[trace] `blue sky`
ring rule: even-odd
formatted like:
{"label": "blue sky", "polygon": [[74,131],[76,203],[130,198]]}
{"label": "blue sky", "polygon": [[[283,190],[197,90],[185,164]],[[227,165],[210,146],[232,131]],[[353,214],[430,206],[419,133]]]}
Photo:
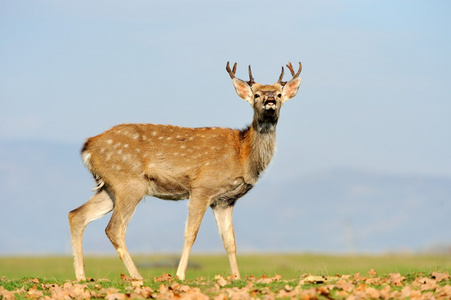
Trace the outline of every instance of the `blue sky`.
{"label": "blue sky", "polygon": [[251,109],[235,95],[230,79],[224,69],[226,61],[238,61],[238,75],[246,78],[246,66],[251,63],[257,81],[268,83],[276,81],[282,65],[290,61],[303,63],[303,83],[297,97],[284,106],[279,127],[279,149],[283,154],[284,165],[291,165],[293,157],[297,157],[296,171],[312,170],[338,166],[372,169],[382,172],[451,175],[451,132],[450,74],[449,2],[443,1],[231,1],[223,2],[201,1],[4,1],[0,2],[0,33],[2,37],[0,48],[0,78],[1,84],[0,139],[41,139],[79,144],[87,137],[97,134],[118,123],[131,122],[166,123],[184,126],[225,126],[242,128],[251,121]]}
{"label": "blue sky", "polygon": [[[115,1],[0,0],[0,141],[18,141],[32,145],[39,141],[65,145],[76,154],[87,137],[96,135],[119,123],[156,123],[195,127],[216,126],[243,128],[251,122],[253,109],[236,95],[225,66],[227,61],[238,62],[237,76],[246,79],[250,63],[256,82],[271,83],[277,81],[281,66],[290,61],[303,63],[302,82],[298,95],[282,108],[277,134],[278,152],[262,183],[302,181],[324,171],[339,168],[392,175],[451,177],[451,75],[450,1],[278,1]],[[57,219],[50,226],[64,222],[68,211],[83,202],[68,198]],[[73,186],[71,193],[83,189],[89,197],[92,180],[85,171],[86,186]],[[43,168],[42,177],[55,178]],[[35,190],[43,199],[48,190]],[[296,191],[286,194],[294,200]]]}

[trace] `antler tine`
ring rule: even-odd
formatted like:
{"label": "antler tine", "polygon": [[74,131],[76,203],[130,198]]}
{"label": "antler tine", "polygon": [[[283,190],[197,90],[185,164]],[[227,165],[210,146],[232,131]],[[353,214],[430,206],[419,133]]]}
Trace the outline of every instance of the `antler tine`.
{"label": "antler tine", "polygon": [[292,62],[288,62],[287,66],[289,69],[293,77],[293,79],[298,77],[300,74],[302,70],[302,65],[300,61],[299,63],[299,68],[297,73],[295,73],[295,72],[291,63]]}
{"label": "antler tine", "polygon": [[249,85],[253,85],[255,83],[254,79],[252,75],[251,67],[250,64],[248,68],[249,74],[249,79],[251,79],[247,82]]}
{"label": "antler tine", "polygon": [[279,85],[280,84],[283,85],[287,82],[282,82],[282,81],[284,74],[284,69],[282,65],[282,67],[281,73],[278,80]]}
{"label": "antler tine", "polygon": [[234,63],[233,70],[230,69],[229,61],[228,63],[227,61],[226,70],[229,74],[232,80],[233,79],[235,78],[236,69],[237,67],[237,63]]}

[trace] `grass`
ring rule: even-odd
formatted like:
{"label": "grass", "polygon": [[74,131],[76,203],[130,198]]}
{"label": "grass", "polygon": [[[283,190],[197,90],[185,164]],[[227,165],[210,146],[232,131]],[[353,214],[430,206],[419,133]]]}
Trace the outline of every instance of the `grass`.
{"label": "grass", "polygon": [[[370,256],[327,255],[305,254],[250,254],[237,256],[242,277],[251,276],[260,277],[264,275],[270,277],[279,274],[284,278],[297,278],[301,275],[307,273],[330,276],[337,274],[353,274],[358,272],[365,274],[372,268],[380,274],[397,273],[405,274],[421,272],[430,273],[434,271],[447,272],[451,273],[451,255],[403,255],[397,254]],[[46,256],[44,257],[0,257],[0,276],[4,276],[9,279],[32,278],[36,277],[51,280],[61,280],[74,279],[74,275],[72,257],[64,256]],[[226,255],[192,255],[187,273],[187,279],[193,279],[201,277],[213,278],[218,274],[225,277],[229,275],[229,267]],[[92,278],[105,278],[113,280],[120,278],[120,274],[128,274],[122,262],[115,256],[89,256],[85,257],[86,275]],[[144,256],[135,254],[134,259],[144,278],[150,279],[163,273],[175,274],[177,266],[177,256],[163,255]]]}
{"label": "grass", "polygon": [[243,279],[234,281],[228,278],[229,272],[227,257],[223,255],[192,255],[187,274],[187,280],[182,282],[166,274],[175,274],[177,266],[177,257],[165,255],[143,256],[135,255],[134,259],[145,279],[141,281],[131,281],[129,277],[120,275],[127,273],[121,261],[116,257],[88,256],[85,260],[87,277],[96,279],[80,283],[74,281],[72,257],[63,256],[33,257],[0,257],[0,299],[41,299],[47,297],[54,299],[66,299],[70,298],[85,299],[109,298],[114,299],[152,298],[165,299],[177,297],[188,297],[196,299],[205,299],[217,297],[218,299],[239,298],[268,298],[345,299],[351,296],[358,298],[435,298],[449,299],[451,295],[451,255],[396,255],[360,256],[296,254],[257,254],[253,255],[240,255],[238,260]]}

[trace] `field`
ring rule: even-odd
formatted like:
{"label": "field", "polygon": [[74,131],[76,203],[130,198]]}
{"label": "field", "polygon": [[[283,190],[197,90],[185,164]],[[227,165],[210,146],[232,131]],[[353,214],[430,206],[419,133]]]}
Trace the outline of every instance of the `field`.
{"label": "field", "polygon": [[212,298],[286,298],[295,297],[311,299],[318,298],[322,299],[355,297],[374,298],[434,297],[446,299],[451,299],[451,282],[448,274],[451,272],[451,255],[392,255],[370,256],[346,256],[295,254],[258,254],[254,255],[240,255],[238,259],[243,280],[233,280],[228,277],[228,262],[225,255],[191,255],[186,281],[182,282],[173,278],[177,265],[177,256],[133,256],[145,281],[134,281],[129,278],[121,261],[116,257],[89,256],[85,258],[86,272],[89,282],[75,283],[71,257],[0,257],[0,299],[19,298],[103,298],[115,299],[136,298],[169,298],[173,297]]}

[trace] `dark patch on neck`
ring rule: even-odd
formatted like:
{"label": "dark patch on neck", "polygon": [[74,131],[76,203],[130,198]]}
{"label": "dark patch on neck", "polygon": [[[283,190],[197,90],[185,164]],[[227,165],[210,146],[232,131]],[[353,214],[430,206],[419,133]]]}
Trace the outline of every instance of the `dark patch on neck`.
{"label": "dark patch on neck", "polygon": [[249,124],[247,127],[239,131],[239,140],[241,141],[245,139],[248,135],[251,127]]}
{"label": "dark patch on neck", "polygon": [[274,122],[268,121],[264,122],[256,122],[255,127],[259,133],[270,133],[275,131],[276,129],[277,121]]}

